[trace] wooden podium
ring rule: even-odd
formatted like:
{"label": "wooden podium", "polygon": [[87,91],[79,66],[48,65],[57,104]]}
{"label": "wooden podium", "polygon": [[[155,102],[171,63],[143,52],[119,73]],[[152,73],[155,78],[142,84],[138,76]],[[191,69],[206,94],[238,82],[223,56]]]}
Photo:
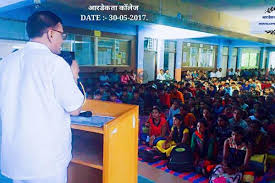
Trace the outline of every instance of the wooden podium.
{"label": "wooden podium", "polygon": [[86,111],[92,111],[93,115],[104,116],[111,116],[115,118],[100,128],[73,124],[71,125],[73,137],[73,158],[70,164],[68,172],[68,183],[137,183],[138,159],[138,106],[99,101],[95,100],[87,100],[82,109]]}

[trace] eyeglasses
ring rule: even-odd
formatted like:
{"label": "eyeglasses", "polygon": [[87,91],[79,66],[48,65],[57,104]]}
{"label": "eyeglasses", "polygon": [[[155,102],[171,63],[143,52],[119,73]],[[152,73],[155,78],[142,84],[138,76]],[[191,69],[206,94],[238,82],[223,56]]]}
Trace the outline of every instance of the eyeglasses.
{"label": "eyeglasses", "polygon": [[53,29],[50,29],[57,32],[58,32],[62,35],[62,39],[65,40],[67,36],[67,34],[63,32]]}

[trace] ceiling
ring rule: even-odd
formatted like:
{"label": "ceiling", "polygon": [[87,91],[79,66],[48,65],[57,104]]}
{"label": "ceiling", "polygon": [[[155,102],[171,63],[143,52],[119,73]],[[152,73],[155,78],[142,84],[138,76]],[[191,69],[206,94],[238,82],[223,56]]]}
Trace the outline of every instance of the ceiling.
{"label": "ceiling", "polygon": [[22,0],[7,0],[3,1],[4,0],[0,1],[0,8],[3,7],[13,4],[20,2],[22,2]]}

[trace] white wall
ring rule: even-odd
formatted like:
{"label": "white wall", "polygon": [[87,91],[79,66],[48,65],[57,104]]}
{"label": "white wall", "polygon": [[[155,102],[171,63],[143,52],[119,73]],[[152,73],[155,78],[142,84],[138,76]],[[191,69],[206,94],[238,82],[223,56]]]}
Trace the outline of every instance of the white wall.
{"label": "white wall", "polygon": [[275,68],[275,52],[270,52],[269,62],[268,69],[272,66],[272,68]]}
{"label": "white wall", "polygon": [[26,43],[22,41],[18,41],[4,40],[0,40],[0,58],[2,58],[10,54],[14,50],[17,48],[17,49],[19,48],[23,48],[25,44]]}

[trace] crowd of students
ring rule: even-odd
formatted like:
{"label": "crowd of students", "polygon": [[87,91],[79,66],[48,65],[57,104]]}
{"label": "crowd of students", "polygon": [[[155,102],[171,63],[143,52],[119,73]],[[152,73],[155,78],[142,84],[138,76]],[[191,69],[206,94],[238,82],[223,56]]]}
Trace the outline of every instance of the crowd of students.
{"label": "crowd of students", "polygon": [[218,78],[220,79],[226,77],[234,78],[241,77],[247,79],[253,78],[256,79],[267,80],[275,76],[275,68],[271,68],[267,74],[265,69],[237,69],[233,70],[233,68],[228,69],[226,73],[223,74],[222,69],[223,68],[220,68],[215,70],[209,71],[205,71],[201,70],[197,71],[190,71],[188,70],[183,72],[182,76],[186,79],[201,79],[214,78]]}
{"label": "crowd of students", "polygon": [[[88,97],[100,100],[139,105],[140,115],[148,115],[148,119],[142,128],[139,142],[153,146],[168,157],[174,147],[180,144],[186,144],[192,149],[194,156],[194,167],[199,167],[200,170],[209,171],[209,164],[212,173],[210,177],[214,179],[222,175],[231,180],[241,180],[242,174],[245,170],[256,169],[250,163],[251,156],[260,155],[264,155],[270,148],[274,148],[275,130],[275,95],[274,91],[275,85],[275,79],[273,75],[269,76],[268,80],[258,80],[259,77],[252,77],[249,79],[237,76],[233,77],[219,78],[206,76],[200,77],[190,77],[184,74],[182,82],[172,81],[162,81],[158,80],[143,84],[138,84],[130,72],[129,79],[124,80],[123,77],[127,77],[127,71],[119,78],[115,73],[107,80],[102,78],[92,86],[86,86]],[[152,142],[161,137],[157,143]]]}

